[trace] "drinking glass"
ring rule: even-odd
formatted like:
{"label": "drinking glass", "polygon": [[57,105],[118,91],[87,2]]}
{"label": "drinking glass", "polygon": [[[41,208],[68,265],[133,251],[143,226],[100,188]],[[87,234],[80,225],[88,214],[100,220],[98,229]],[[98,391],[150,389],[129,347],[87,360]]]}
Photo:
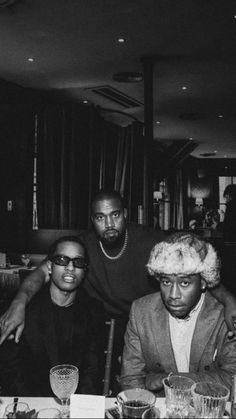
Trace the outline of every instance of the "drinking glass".
{"label": "drinking glass", "polygon": [[78,385],[79,377],[79,372],[76,366],[65,364],[57,365],[50,369],[50,382],[51,388],[54,393],[61,401],[62,406],[61,411],[62,417],[69,417],[69,413],[68,402],[71,394],[75,393]]}
{"label": "drinking glass", "polygon": [[4,413],[3,418],[9,418],[16,417],[17,412],[18,413],[20,417],[24,418],[29,411],[30,411],[29,407],[27,403],[19,402],[15,402],[6,406],[5,412]]}
{"label": "drinking glass", "polygon": [[37,414],[37,418],[43,419],[44,418],[61,418],[61,412],[56,408],[43,408],[45,409],[40,409]]}
{"label": "drinking glass", "polygon": [[142,415],[142,419],[160,419],[161,417],[159,409],[154,406],[153,407],[149,407],[147,410],[146,409]]}
{"label": "drinking glass", "polygon": [[227,401],[229,397],[229,389],[223,385],[215,383],[209,382],[198,382],[193,385],[191,390],[192,392],[194,406],[197,418],[223,418],[224,413]]}
{"label": "drinking glass", "polygon": [[122,418],[141,418],[143,413],[148,409],[153,406],[154,406],[156,399],[155,395],[151,392],[142,388],[136,388],[134,389],[130,389],[120,392],[117,397],[117,401],[120,414]]}
{"label": "drinking glass", "polygon": [[21,260],[24,266],[27,268],[30,262],[30,255],[28,254],[22,254],[21,256]]}
{"label": "drinking glass", "polygon": [[175,374],[166,377],[163,381],[166,399],[166,410],[168,418],[188,418],[190,415],[191,406],[190,408],[191,400],[191,388],[194,383],[194,381],[188,377],[182,376]]}

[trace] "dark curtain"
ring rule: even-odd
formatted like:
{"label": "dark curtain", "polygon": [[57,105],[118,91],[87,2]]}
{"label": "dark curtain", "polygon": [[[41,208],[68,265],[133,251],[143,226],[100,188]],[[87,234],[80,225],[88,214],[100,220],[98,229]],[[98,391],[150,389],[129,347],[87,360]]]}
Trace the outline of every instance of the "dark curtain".
{"label": "dark curtain", "polygon": [[[130,208],[132,207],[132,194],[136,200],[137,188],[131,193],[133,186],[133,177],[138,171],[134,169],[134,154],[141,154],[139,142],[140,138],[136,134],[141,130],[133,126],[122,128],[104,121],[93,108],[83,108],[77,105],[49,105],[41,110],[38,114],[38,159],[37,172],[38,194],[38,222],[39,228],[71,229],[82,229],[88,227],[90,219],[89,209],[92,193],[101,187],[114,188],[120,191],[127,200]],[[135,142],[137,147],[135,152]]]}
{"label": "dark curtain", "polygon": [[[12,103],[6,111],[1,113],[0,120],[1,129],[0,136],[1,147],[0,158],[0,174],[2,181],[0,187],[1,196],[4,197],[0,210],[0,226],[1,236],[0,238],[1,250],[11,250],[20,249],[24,252],[26,233],[28,229],[32,227],[32,210],[33,176],[33,154],[35,117],[33,107],[22,103],[17,103],[16,99],[16,103]],[[12,207],[9,212],[7,206],[7,201],[12,202]]]}
{"label": "dark curtain", "polygon": [[118,127],[103,120],[94,108],[84,108],[77,105],[49,105],[41,110],[38,114],[38,163],[37,170],[38,192],[38,220],[39,228],[72,229],[83,229],[89,227],[90,217],[89,208],[93,192],[101,187],[118,189],[124,197],[128,207],[129,219],[137,221],[137,208],[142,202],[143,168],[143,145],[142,124],[135,123],[125,128]]}

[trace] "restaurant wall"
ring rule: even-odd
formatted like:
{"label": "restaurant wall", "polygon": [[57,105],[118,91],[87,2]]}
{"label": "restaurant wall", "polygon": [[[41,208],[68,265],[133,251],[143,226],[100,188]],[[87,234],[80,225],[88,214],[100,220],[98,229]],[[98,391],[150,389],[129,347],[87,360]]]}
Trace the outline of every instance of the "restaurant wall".
{"label": "restaurant wall", "polygon": [[[143,172],[140,162],[143,158],[143,145],[142,124],[131,124],[127,128],[122,128],[109,123],[103,119],[94,107],[87,107],[71,102],[55,93],[44,93],[23,88],[13,84],[0,81],[0,204],[0,252],[24,252],[27,248],[27,241],[28,233],[32,229],[33,197],[33,164],[35,133],[35,115],[37,115],[37,131],[38,153],[37,167],[38,203],[38,211],[39,229],[82,229],[87,228],[90,219],[89,206],[91,193],[100,187],[113,188],[116,181],[116,190],[122,190],[130,208],[131,219],[136,222],[137,214],[137,208],[143,192],[137,181],[139,175],[141,185]],[[50,199],[43,193],[53,187],[55,205],[53,210]],[[45,218],[45,210],[42,217],[42,207],[50,210],[53,216]],[[62,221],[58,215],[58,208],[62,208],[64,217]],[[55,163],[51,171],[47,171],[52,159]],[[72,174],[71,164],[73,153],[74,170]],[[63,201],[62,197],[69,193],[69,199]],[[62,194],[62,179],[64,179],[64,188]],[[64,140],[59,144],[60,135]],[[64,147],[64,154],[60,150]]]}

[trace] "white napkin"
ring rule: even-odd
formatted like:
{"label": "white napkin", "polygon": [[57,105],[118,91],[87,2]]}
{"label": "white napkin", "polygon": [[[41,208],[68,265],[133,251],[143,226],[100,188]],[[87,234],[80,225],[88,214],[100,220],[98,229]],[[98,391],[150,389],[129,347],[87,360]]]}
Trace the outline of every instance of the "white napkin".
{"label": "white napkin", "polygon": [[83,395],[72,394],[70,400],[70,418],[104,418],[105,416],[105,396]]}

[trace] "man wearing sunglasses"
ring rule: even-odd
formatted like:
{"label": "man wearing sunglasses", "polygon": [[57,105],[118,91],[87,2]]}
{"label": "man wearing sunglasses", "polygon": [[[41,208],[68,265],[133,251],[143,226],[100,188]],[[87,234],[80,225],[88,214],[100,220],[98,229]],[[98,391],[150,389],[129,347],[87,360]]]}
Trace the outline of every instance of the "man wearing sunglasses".
{"label": "man wearing sunglasses", "polygon": [[76,237],[65,237],[58,240],[51,246],[46,263],[50,276],[50,280],[32,300],[26,311],[25,328],[19,345],[12,341],[6,341],[1,348],[2,354],[0,362],[4,362],[2,380],[6,394],[45,396],[51,395],[49,380],[49,371],[51,367],[60,364],[73,364],[79,368],[79,386],[78,391],[87,394],[100,394],[102,382],[100,375],[100,366],[103,361],[102,340],[104,321],[100,314],[101,310],[100,303],[89,296],[81,285],[84,280],[88,265],[88,259],[83,243]]}
{"label": "man wearing sunglasses", "polygon": [[[127,215],[123,200],[117,191],[105,190],[100,190],[94,196],[91,203],[91,214],[92,228],[80,236],[89,254],[90,266],[84,282],[84,287],[90,295],[102,303],[107,316],[116,320],[115,337],[113,348],[113,360],[117,360],[123,351],[123,340],[131,304],[134,300],[157,290],[157,284],[147,273],[145,267],[151,250],[154,245],[164,239],[165,235],[162,231],[156,231],[149,227],[127,222]],[[16,297],[11,304],[7,312],[0,317],[0,325],[1,331],[0,344],[16,329],[15,339],[18,343],[24,327],[24,315],[25,307],[33,296],[37,292],[48,277],[45,261],[27,277],[22,284]],[[235,328],[232,323],[234,314],[236,315],[236,306],[234,298],[221,285],[212,291],[217,299],[224,304],[226,311],[226,320],[231,329]],[[111,376],[114,376],[121,366],[116,364]]]}

